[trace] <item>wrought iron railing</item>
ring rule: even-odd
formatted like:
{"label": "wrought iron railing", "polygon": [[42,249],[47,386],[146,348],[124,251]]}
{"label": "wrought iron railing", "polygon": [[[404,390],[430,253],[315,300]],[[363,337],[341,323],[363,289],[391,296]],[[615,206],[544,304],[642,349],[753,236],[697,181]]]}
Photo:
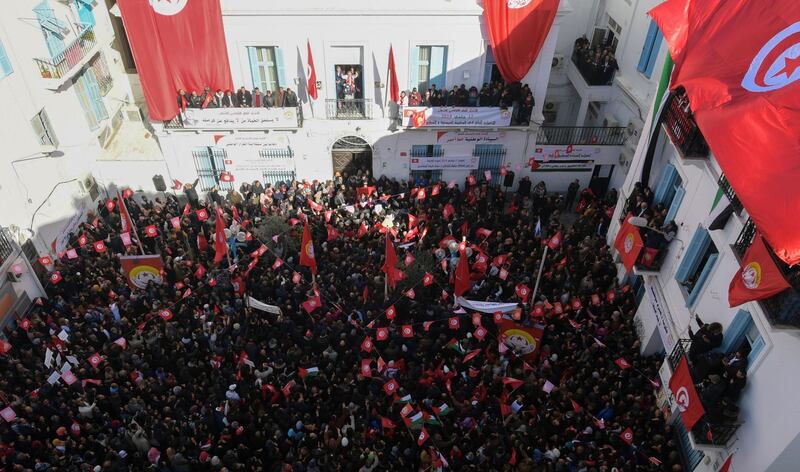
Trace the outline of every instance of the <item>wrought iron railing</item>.
{"label": "wrought iron railing", "polygon": [[625,144],[626,136],[626,127],[580,127],[558,126],[543,126],[539,128],[537,138],[537,144],[548,145],[620,145]]}
{"label": "wrought iron railing", "polygon": [[686,356],[688,362],[688,354],[691,343],[690,339],[683,338],[679,339],[672,351],[668,357],[668,362],[673,372],[677,367],[680,361],[681,357]]}
{"label": "wrought iron railing", "polygon": [[0,265],[2,265],[14,252],[16,246],[13,240],[13,238],[10,232],[7,228],[3,227],[4,228],[0,228]]}
{"label": "wrought iron railing", "polygon": [[326,118],[332,120],[357,120],[372,119],[372,104],[370,100],[366,99],[326,99]]}
{"label": "wrought iron railing", "polygon": [[734,249],[740,258],[744,256],[744,254],[751,244],[756,233],[756,228],[752,219],[748,219],[734,244]]}
{"label": "wrought iron railing", "polygon": [[709,147],[694,119],[688,98],[684,92],[672,93],[668,100],[666,116],[663,123],[673,143],[678,149],[683,158],[707,158],[709,154]]}
{"label": "wrought iron railing", "polygon": [[718,184],[721,189],[730,202],[734,209],[737,214],[741,214],[742,209],[743,211],[743,206],[724,174],[722,174],[718,180]]}
{"label": "wrought iron railing", "polygon": [[41,77],[46,78],[52,78],[56,79],[65,77],[72,68],[79,64],[94,47],[96,44],[96,39],[93,27],[83,25],[83,30],[78,37],[68,44],[61,53],[57,54],[49,59],[33,59],[40,71]]}

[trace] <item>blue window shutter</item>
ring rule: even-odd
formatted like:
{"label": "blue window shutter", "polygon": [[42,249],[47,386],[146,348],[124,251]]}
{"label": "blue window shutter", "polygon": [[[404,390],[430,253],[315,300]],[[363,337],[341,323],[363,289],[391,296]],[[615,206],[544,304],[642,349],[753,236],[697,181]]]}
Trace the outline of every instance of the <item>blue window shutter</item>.
{"label": "blue window shutter", "polygon": [[73,89],[74,89],[82,108],[89,127],[92,130],[96,130],[99,126],[93,108],[92,101],[88,93],[88,87],[86,81],[85,74],[74,81]]}
{"label": "blue window shutter", "polygon": [[677,177],[677,171],[673,164],[667,164],[663,169],[656,187],[654,198],[654,204],[662,203],[667,200],[667,195],[674,190],[675,181]]}
{"label": "blue window shutter", "polygon": [[637,67],[638,72],[645,73],[652,51],[656,36],[658,32],[658,28],[655,22],[651,20],[647,34]]}
{"label": "blue window shutter", "polygon": [[678,211],[686,192],[682,187],[677,187],[665,220],[665,223],[675,219],[677,212]]}
{"label": "blue window shutter", "polygon": [[62,53],[65,48],[63,41],[64,34],[63,30],[65,26],[61,21],[56,18],[54,13],[47,0],[43,0],[40,4],[33,9],[46,41],[49,53],[52,58]]}
{"label": "blue window shutter", "polygon": [[411,48],[410,67],[410,76],[409,91],[419,86],[419,47],[416,46]]}
{"label": "blue window shutter", "polygon": [[274,48],[275,53],[277,74],[279,82],[279,86],[285,88],[289,85],[288,84],[285,74],[284,61],[282,49],[279,46]]}
{"label": "blue window shutter", "polygon": [[91,1],[87,0],[75,0],[76,7],[81,24],[89,26],[95,26],[96,22],[92,9],[92,5]]}
{"label": "blue window shutter", "polygon": [[656,64],[656,61],[663,37],[662,33],[656,28],[657,32],[652,46],[650,52],[647,64],[644,73],[649,79],[651,77]]}
{"label": "blue window shutter", "polygon": [[753,322],[750,313],[745,310],[739,310],[735,315],[733,320],[723,334],[723,342],[719,349],[722,353],[729,354],[739,347],[745,337],[745,335]]}
{"label": "blue window shutter", "polygon": [[686,306],[691,307],[696,301],[699,296],[703,291],[703,286],[709,277],[716,261],[718,258],[718,254],[711,254],[708,259],[697,281],[694,286],[692,291],[687,300]]}
{"label": "blue window shutter", "polygon": [[13,71],[9,58],[1,40],[0,42],[0,78],[10,75]]}
{"label": "blue window shutter", "polygon": [[84,74],[86,78],[87,93],[91,102],[92,110],[97,120],[100,121],[104,120],[108,118],[108,114],[103,101],[101,91],[93,69],[89,68]]}
{"label": "blue window shutter", "polygon": [[253,88],[257,87],[261,87],[260,73],[259,68],[260,66],[258,61],[256,47],[247,47],[248,56],[250,67],[252,83]]}
{"label": "blue window shutter", "polygon": [[434,145],[433,148],[433,157],[442,157],[443,155],[443,150],[441,145]]}
{"label": "blue window shutter", "polygon": [[412,145],[411,156],[414,157],[425,157],[427,152],[427,145]]}
{"label": "blue window shutter", "polygon": [[675,279],[680,283],[685,282],[696,267],[702,254],[701,249],[704,251],[703,244],[705,229],[700,226],[695,232],[690,242],[679,267],[675,275]]}
{"label": "blue window shutter", "polygon": [[765,342],[762,335],[760,336],[752,342],[751,347],[751,351],[748,355],[748,366],[751,366],[757,358],[761,350],[765,347]]}
{"label": "blue window shutter", "polygon": [[430,73],[430,81],[431,85],[436,85],[437,89],[441,90],[444,88],[446,81],[447,59],[447,46],[431,46]]}

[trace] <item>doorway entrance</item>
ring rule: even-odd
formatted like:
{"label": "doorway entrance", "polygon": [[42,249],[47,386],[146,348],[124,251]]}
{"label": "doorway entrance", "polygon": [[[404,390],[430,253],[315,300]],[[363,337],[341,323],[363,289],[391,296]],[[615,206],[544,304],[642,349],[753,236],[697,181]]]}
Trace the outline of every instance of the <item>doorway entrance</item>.
{"label": "doorway entrance", "polygon": [[355,136],[347,136],[339,139],[333,144],[332,151],[332,164],[334,174],[340,172],[345,178],[351,175],[356,175],[360,172],[362,176],[372,177],[372,150],[368,143],[362,138]]}
{"label": "doorway entrance", "polygon": [[615,165],[595,165],[593,171],[592,177],[589,186],[595,196],[601,198],[605,197]]}

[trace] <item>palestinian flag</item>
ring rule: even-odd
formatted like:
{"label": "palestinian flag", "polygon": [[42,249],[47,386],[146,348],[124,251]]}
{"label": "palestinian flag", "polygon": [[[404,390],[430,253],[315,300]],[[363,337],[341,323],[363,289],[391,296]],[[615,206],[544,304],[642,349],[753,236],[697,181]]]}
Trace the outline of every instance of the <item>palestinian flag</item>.
{"label": "palestinian flag", "polygon": [[426,412],[423,412],[423,420],[425,424],[434,425],[441,425],[441,422],[436,418],[437,417]]}
{"label": "palestinian flag", "polygon": [[444,403],[439,406],[433,406],[432,408],[435,414],[439,416],[445,416],[451,413],[452,411],[450,407],[445,403]]}
{"label": "palestinian flag", "polygon": [[298,373],[301,378],[304,379],[307,377],[314,377],[318,375],[319,375],[319,371],[318,367],[311,367],[307,369],[304,368],[300,368]]}
{"label": "palestinian flag", "polygon": [[454,338],[448,342],[447,347],[451,349],[452,349],[460,354],[465,354],[466,351],[462,348],[459,342]]}
{"label": "palestinian flag", "polygon": [[412,401],[412,397],[409,393],[404,396],[396,399],[395,402],[407,402],[405,403]]}
{"label": "palestinian flag", "polygon": [[424,423],[424,416],[423,412],[418,411],[404,419],[409,427],[413,428],[417,428],[421,427]]}

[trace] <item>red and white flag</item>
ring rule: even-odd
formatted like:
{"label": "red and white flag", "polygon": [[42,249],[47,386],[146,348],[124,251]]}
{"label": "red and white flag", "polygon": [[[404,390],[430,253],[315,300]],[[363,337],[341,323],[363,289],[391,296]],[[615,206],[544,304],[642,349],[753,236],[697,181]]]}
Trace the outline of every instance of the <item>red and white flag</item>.
{"label": "red and white flag", "polygon": [[93,368],[97,368],[98,365],[103,361],[103,357],[98,353],[97,352],[93,354],[88,358],[88,362],[92,365]]}
{"label": "red and white flag", "polygon": [[313,274],[317,274],[317,266],[315,256],[313,241],[308,223],[307,221],[305,222],[301,245],[300,258],[300,265],[306,266],[310,268]]}
{"label": "red and white flag", "polygon": [[105,253],[107,250],[105,243],[102,241],[97,241],[93,243],[93,247],[96,252],[99,253]]}
{"label": "red and white flag", "polygon": [[135,60],[151,119],[161,121],[173,119],[180,111],[175,91],[181,89],[201,93],[207,85],[212,90],[234,90],[219,0],[190,1],[184,0],[152,0],[145,2],[138,0],[121,0],[118,2],[127,35]]}
{"label": "red and white flag", "polygon": [[217,206],[216,210],[215,225],[215,231],[214,244],[215,254],[214,261],[217,263],[221,262],[227,255],[228,251],[228,247],[224,231],[225,229],[225,224],[224,215],[221,207]]}
{"label": "red and white flag", "polygon": [[307,39],[307,92],[310,99],[316,100],[318,96],[317,89],[317,78],[310,43]]}
{"label": "red and white flag", "polygon": [[669,387],[674,397],[686,429],[690,431],[705,413],[703,406],[694,385],[686,358],[682,357],[669,382]]}

